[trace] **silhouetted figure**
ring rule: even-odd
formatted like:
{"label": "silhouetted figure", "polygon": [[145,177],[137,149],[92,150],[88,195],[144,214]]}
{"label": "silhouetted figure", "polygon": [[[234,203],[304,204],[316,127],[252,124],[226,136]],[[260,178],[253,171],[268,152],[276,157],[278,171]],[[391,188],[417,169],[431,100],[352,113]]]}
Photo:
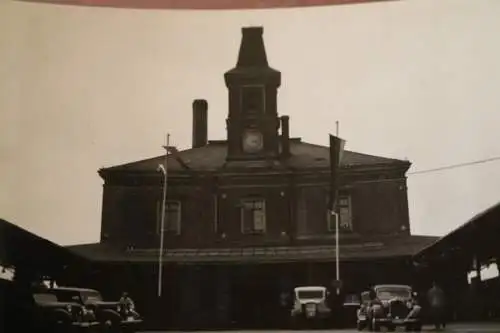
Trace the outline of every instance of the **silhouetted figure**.
{"label": "silhouetted figure", "polygon": [[288,323],[291,315],[290,314],[293,304],[293,296],[287,291],[282,291],[280,294],[279,298],[280,308],[280,326],[284,324],[284,323]]}
{"label": "silhouetted figure", "polygon": [[342,288],[339,289],[339,292],[337,292],[337,288],[335,287],[330,288],[328,297],[327,298],[327,304],[331,311],[331,317],[330,319],[334,328],[340,328],[345,325],[344,318],[345,320],[344,311],[344,306],[343,306],[345,299],[345,294]]}
{"label": "silhouetted figure", "polygon": [[427,296],[431,318],[433,323],[438,331],[440,329],[446,327],[446,299],[444,291],[434,282],[432,288],[428,291]]}
{"label": "silhouetted figure", "polygon": [[122,295],[122,296],[119,301],[120,307],[121,307],[121,311],[128,311],[134,315],[134,316],[138,316],[137,312],[135,312],[135,304],[131,297],[129,296],[127,292],[123,292]]}

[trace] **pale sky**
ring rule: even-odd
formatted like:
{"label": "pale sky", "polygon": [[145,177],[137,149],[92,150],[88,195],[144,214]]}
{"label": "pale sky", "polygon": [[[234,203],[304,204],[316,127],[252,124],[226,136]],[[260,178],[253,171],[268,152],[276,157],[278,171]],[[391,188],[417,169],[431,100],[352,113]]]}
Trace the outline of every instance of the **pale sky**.
{"label": "pale sky", "polygon": [[[97,169],[162,154],[164,134],[170,131],[172,142],[182,149],[191,145],[191,103],[194,98],[206,98],[209,103],[209,139],[224,139],[227,108],[227,93],[222,74],[235,65],[242,26],[262,25],[270,65],[282,72],[282,86],[279,91],[279,113],[291,115],[291,134],[311,143],[328,144],[328,132],[334,132],[336,119],[340,121],[340,135],[347,140],[346,149],[413,161],[411,172],[499,156],[500,64],[500,0],[420,0],[313,8],[245,11],[158,11],[45,5],[0,0],[0,216],[61,245],[98,241],[100,228],[102,181],[97,174]],[[413,234],[442,235],[455,228],[477,213],[500,200],[500,161],[457,169],[409,177],[410,214]]]}

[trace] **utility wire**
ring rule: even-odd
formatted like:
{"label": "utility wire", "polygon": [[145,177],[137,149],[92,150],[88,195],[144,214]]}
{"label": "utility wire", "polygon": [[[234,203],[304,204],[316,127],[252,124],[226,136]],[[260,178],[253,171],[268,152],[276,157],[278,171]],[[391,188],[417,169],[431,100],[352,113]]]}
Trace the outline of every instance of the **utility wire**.
{"label": "utility wire", "polygon": [[[500,160],[500,156],[496,157],[485,159],[468,162],[453,165],[442,167],[412,172],[406,173],[407,176],[423,174],[448,170],[468,166],[486,163]],[[386,179],[366,180],[354,181],[353,184],[354,185],[373,183],[380,183],[387,182],[402,181],[407,179],[405,178],[390,178]]]}
{"label": "utility wire", "polygon": [[407,173],[407,175],[411,175],[424,174],[428,173],[441,171],[454,169],[462,167],[480,164],[496,161],[500,160],[500,156],[496,156],[498,157],[493,157],[491,158],[473,161],[448,166],[436,168],[424,170],[412,172]]}

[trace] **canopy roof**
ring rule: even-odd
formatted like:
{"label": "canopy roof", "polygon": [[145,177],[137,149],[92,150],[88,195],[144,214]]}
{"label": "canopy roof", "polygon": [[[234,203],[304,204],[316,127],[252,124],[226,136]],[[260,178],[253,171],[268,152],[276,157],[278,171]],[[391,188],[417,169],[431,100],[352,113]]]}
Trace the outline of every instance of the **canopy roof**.
{"label": "canopy roof", "polygon": [[[312,262],[331,262],[336,260],[335,245],[297,245],[295,246],[271,246],[228,248],[188,248],[166,249],[163,257],[165,262],[186,263],[255,263]],[[369,259],[405,257],[409,258],[436,239],[434,237],[420,236],[392,236],[372,240],[362,239],[352,244],[341,244],[340,251],[340,259],[344,261],[360,261]],[[95,243],[67,247],[72,251],[93,261],[108,262],[158,262],[159,249],[144,249],[122,250],[107,244]]]}
{"label": "canopy roof", "polygon": [[40,273],[50,275],[55,272],[76,261],[84,259],[67,249],[48,240],[34,234],[6,220],[0,219],[0,264],[5,267],[23,268],[36,271]]}
{"label": "canopy roof", "polygon": [[461,226],[423,249],[415,257],[418,261],[427,262],[433,262],[450,259],[450,257],[458,258],[472,263],[474,257],[484,262],[492,258],[500,255],[499,237],[500,233],[500,202],[476,215]]}

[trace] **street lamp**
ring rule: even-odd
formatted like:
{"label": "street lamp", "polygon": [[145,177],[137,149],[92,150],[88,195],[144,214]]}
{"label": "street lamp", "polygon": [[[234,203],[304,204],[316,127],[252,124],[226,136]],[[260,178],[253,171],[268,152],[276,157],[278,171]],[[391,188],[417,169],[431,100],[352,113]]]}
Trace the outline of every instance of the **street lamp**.
{"label": "street lamp", "polygon": [[162,287],[163,265],[164,239],[165,217],[166,204],[167,192],[168,168],[167,161],[168,163],[168,158],[170,134],[167,134],[166,139],[166,145],[164,148],[166,149],[165,156],[164,164],[159,164],[157,170],[163,174],[163,193],[161,214],[160,231],[160,244],[158,262],[158,297],[161,297],[162,293]]}
{"label": "street lamp", "polygon": [[337,283],[336,290],[337,295],[341,294],[340,293],[340,284],[339,286],[340,280],[340,267],[339,262],[340,258],[339,253],[339,216],[337,212],[336,212],[332,209],[331,214],[332,216],[335,220],[335,246],[336,266],[336,279]]}

